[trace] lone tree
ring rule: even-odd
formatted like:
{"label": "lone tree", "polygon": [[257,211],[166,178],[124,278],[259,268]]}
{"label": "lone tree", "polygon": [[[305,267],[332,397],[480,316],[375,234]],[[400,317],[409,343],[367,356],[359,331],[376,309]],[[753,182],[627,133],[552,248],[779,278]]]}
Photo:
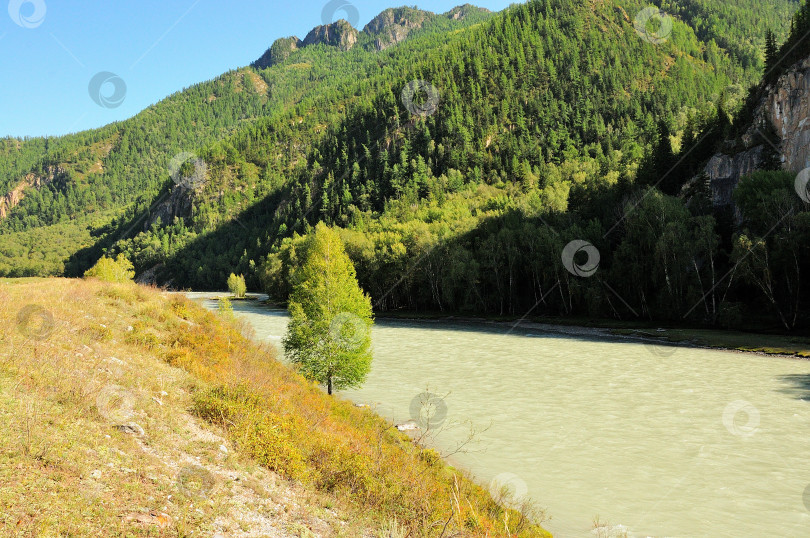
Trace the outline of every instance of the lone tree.
{"label": "lone tree", "polygon": [[336,390],[360,386],[370,370],[372,358],[370,329],[374,322],[370,297],[364,293],[357,282],[355,269],[337,232],[320,222],[307,240],[305,263],[293,276],[293,288],[289,302],[291,318],[283,344],[288,357],[305,377],[326,385],[329,394]]}

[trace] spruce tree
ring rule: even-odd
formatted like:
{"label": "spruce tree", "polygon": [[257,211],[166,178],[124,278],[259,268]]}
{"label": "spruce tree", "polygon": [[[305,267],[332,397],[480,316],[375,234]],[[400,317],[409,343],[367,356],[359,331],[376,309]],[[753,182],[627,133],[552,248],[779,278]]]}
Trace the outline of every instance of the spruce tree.
{"label": "spruce tree", "polygon": [[766,31],[765,58],[765,82],[770,83],[776,80],[779,74],[778,67],[779,60],[778,57],[778,47],[777,47],[775,34],[770,30]]}

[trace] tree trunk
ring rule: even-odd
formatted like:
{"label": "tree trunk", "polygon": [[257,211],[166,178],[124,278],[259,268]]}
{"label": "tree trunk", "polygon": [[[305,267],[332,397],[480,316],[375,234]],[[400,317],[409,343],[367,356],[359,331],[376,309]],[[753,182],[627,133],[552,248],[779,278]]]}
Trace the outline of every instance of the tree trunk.
{"label": "tree trunk", "polygon": [[328,378],[327,385],[328,383],[328,394],[331,395],[332,395],[333,390],[332,385],[332,378],[331,374]]}

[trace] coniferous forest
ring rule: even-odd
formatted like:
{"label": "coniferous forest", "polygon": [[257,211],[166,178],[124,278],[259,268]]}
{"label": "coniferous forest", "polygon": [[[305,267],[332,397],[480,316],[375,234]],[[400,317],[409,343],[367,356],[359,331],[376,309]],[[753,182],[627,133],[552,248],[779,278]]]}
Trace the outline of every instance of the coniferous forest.
{"label": "coniferous forest", "polygon": [[[126,255],[137,271],[175,288],[223,289],[229,274],[245,274],[249,290],[259,289],[284,302],[291,291],[290,272],[302,259],[306,236],[320,221],[337,228],[376,311],[399,310],[520,316],[531,315],[649,320],[705,326],[800,331],[810,327],[810,293],[803,283],[810,271],[810,211],[794,188],[795,173],[781,171],[778,160],[739,181],[731,208],[714,204],[704,169],[707,161],[743,132],[768,86],[810,53],[810,8],[791,0],[656,0],[653,5],[667,15],[658,27],[638,26],[638,15],[649,4],[632,1],[531,0],[496,14],[467,8],[465,17],[434,16],[403,42],[379,51],[373,35],[362,31],[351,50],[320,43],[279,53],[280,44],[262,61],[177,93],[126,121],[59,138],[5,139],[0,146],[0,192],[30,183],[21,202],[0,221],[0,275],[81,275],[102,256]],[[173,171],[172,158],[184,151],[199,157]],[[202,162],[201,181],[182,182]]]}

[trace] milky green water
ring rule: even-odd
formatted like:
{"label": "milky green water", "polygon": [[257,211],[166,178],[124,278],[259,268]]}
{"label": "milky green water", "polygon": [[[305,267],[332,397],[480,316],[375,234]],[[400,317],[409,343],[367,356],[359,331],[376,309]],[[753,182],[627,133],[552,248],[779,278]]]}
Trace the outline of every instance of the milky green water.
{"label": "milky green water", "polygon": [[[362,389],[343,392],[340,396],[375,407],[378,413],[398,423],[411,419],[411,401],[429,387],[431,393],[445,396],[446,418],[432,442],[440,452],[448,453],[468,435],[470,422],[479,432],[477,444],[449,458],[452,463],[471,472],[482,485],[506,483],[517,496],[526,494],[547,510],[552,519],[543,525],[557,536],[591,536],[594,517],[627,531],[629,536],[724,536],[735,537],[810,536],[810,472],[810,362],[687,348],[654,349],[640,343],[609,339],[589,339],[522,329],[506,334],[507,328],[489,324],[378,320],[372,335],[375,357],[371,374]],[[259,339],[279,343],[287,324],[287,313],[239,301],[233,309],[252,324]],[[199,301],[208,296],[192,294]]]}

